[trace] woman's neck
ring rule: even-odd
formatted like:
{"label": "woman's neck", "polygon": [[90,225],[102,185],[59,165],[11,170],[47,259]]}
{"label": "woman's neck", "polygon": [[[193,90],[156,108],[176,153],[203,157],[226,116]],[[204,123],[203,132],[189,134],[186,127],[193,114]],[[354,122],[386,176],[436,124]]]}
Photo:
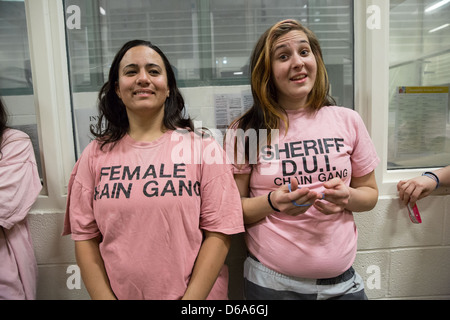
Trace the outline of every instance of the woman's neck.
{"label": "woman's neck", "polygon": [[164,113],[152,117],[132,116],[128,115],[129,121],[129,129],[128,133],[135,141],[150,142],[155,140],[162,136],[167,130],[163,123],[163,119]]}

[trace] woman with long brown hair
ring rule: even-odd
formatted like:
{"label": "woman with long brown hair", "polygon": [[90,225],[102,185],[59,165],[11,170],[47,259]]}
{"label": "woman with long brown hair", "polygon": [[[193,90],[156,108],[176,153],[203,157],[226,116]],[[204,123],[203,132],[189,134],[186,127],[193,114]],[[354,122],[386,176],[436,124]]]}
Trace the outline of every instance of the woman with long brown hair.
{"label": "woman with long brown hair", "polygon": [[30,209],[37,198],[42,187],[31,141],[28,135],[21,131],[8,127],[8,121],[6,109],[0,98],[0,300],[31,300],[36,298],[37,280],[37,267],[27,216]]}
{"label": "woman with long brown hair", "polygon": [[[362,279],[352,268],[357,246],[357,232],[352,212],[368,211],[376,205],[378,192],[374,171],[379,161],[373,144],[361,118],[354,110],[336,106],[329,94],[330,86],[319,42],[314,33],[295,20],[285,20],[275,24],[262,35],[256,45],[251,60],[251,85],[254,103],[250,110],[231,125],[231,129],[254,130],[267,130],[267,146],[258,149],[256,164],[252,162],[251,148],[243,149],[245,165],[235,165],[235,179],[240,191],[246,227],[246,239],[249,255],[245,263],[245,286],[247,299],[366,299]],[[259,146],[264,137],[259,136]],[[265,170],[269,167],[277,170]]]}
{"label": "woman with long brown hair", "polygon": [[[99,105],[100,121],[92,131],[96,138],[86,148],[74,168],[70,181],[64,234],[71,234],[75,242],[76,255],[83,280],[92,299],[227,299],[228,275],[224,262],[230,246],[230,235],[244,231],[238,191],[233,179],[231,165],[209,162],[201,157],[191,161],[188,157],[181,159],[174,151],[182,141],[186,141],[186,154],[194,154],[190,142],[198,138],[194,132],[191,119],[184,116],[184,101],[177,87],[174,73],[167,58],[157,46],[148,41],[134,40],[128,42],[118,51],[112,63],[108,80],[99,93]],[[200,148],[218,144],[211,140],[200,138]]]}

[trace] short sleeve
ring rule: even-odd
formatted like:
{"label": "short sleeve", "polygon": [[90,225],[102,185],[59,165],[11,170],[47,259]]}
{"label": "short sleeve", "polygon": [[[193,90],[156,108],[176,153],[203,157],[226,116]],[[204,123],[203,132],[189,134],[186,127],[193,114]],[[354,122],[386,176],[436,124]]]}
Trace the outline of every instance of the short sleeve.
{"label": "short sleeve", "polygon": [[230,127],[227,131],[224,141],[224,150],[227,163],[233,164],[232,165],[233,174],[250,174],[252,170],[252,167],[247,159],[245,159],[245,147],[244,143],[245,139],[245,133],[243,129],[237,129],[238,124],[234,124],[234,126]]}
{"label": "short sleeve", "polygon": [[0,192],[1,196],[0,207],[0,226],[9,229],[25,218],[38,196],[42,186],[39,176],[31,141],[27,135],[21,131],[9,129],[5,135],[1,150],[0,171]]}
{"label": "short sleeve", "polygon": [[[219,232],[229,235],[244,232],[242,208],[239,192],[233,176],[233,166],[224,162],[222,163],[202,163],[201,192],[201,205],[200,228],[213,232]],[[222,150],[219,145],[217,150]],[[220,157],[216,157],[218,160]]]}
{"label": "short sleeve", "polygon": [[90,169],[89,166],[91,151],[93,144],[92,142],[84,151],[82,155],[75,165],[69,181],[64,228],[62,235],[66,235],[71,234],[73,240],[88,240],[94,238],[100,234],[95,218],[93,210],[94,183],[95,178]]}
{"label": "short sleeve", "polygon": [[376,151],[375,147],[371,138],[360,115],[356,111],[351,113],[355,116],[353,117],[355,132],[355,142],[352,154],[351,155],[352,171],[352,175],[356,177],[361,177],[372,172],[376,168],[380,161]]}

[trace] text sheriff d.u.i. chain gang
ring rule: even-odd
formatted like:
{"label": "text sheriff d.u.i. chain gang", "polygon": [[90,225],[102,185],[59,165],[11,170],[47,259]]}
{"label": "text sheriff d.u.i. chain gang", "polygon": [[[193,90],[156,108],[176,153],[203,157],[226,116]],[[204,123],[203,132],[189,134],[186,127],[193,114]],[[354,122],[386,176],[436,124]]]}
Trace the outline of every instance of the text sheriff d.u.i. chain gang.
{"label": "text sheriff d.u.i. chain gang", "polygon": [[311,184],[318,181],[325,182],[336,177],[343,178],[348,176],[347,169],[339,170],[330,162],[329,153],[343,153],[345,147],[343,138],[320,138],[322,139],[297,141],[281,144],[276,144],[262,148],[262,160],[268,162],[282,159],[281,163],[282,171],[282,177],[278,177],[274,178],[274,184],[278,186],[289,183],[291,178],[297,179],[300,185]]}

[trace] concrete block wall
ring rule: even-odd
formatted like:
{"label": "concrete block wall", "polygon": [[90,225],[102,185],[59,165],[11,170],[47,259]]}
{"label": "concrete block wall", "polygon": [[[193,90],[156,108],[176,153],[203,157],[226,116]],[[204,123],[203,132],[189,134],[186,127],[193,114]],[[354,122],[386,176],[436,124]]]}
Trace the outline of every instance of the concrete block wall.
{"label": "concrete block wall", "polygon": [[[354,213],[359,233],[358,251],[354,266],[365,281],[367,296],[371,299],[450,299],[450,196],[432,196],[419,202],[423,223],[417,226],[410,222],[405,209],[399,205],[398,199],[381,198],[373,211],[362,213]],[[70,237],[60,237],[65,213],[30,214],[29,222],[39,268],[38,299],[90,299],[75,268],[74,244]],[[234,300],[242,299],[242,271],[246,253],[243,235],[233,236],[231,249],[226,261],[230,272],[229,297]]]}
{"label": "concrete block wall", "polygon": [[[450,195],[433,196],[420,200],[418,204],[423,220],[423,224],[415,225],[410,222],[406,209],[401,206],[396,195],[380,197],[377,206],[369,212],[354,214],[359,233],[358,252],[354,266],[365,281],[368,299],[450,299]],[[61,237],[64,218],[64,212],[48,212],[29,214],[29,222],[39,269],[37,299],[90,299],[76,268],[73,242],[68,236]],[[249,90],[248,85],[234,87],[219,87],[185,88],[181,90],[188,106],[189,113],[205,127],[215,128],[214,94],[239,94]],[[242,235],[233,236],[231,249],[226,261],[230,271],[229,298],[235,300],[242,299],[242,276],[243,262],[247,256]],[[96,93],[92,93],[92,103],[95,103]]]}
{"label": "concrete block wall", "polygon": [[[380,197],[377,205],[371,212],[354,214],[359,231],[358,252],[354,268],[365,278],[367,291],[369,298],[392,299],[450,299],[450,196],[432,196],[419,201],[418,205],[422,218],[422,224],[414,224],[410,222],[406,209],[402,206],[397,198]],[[380,277],[380,286],[375,286],[373,281],[378,267]]]}

